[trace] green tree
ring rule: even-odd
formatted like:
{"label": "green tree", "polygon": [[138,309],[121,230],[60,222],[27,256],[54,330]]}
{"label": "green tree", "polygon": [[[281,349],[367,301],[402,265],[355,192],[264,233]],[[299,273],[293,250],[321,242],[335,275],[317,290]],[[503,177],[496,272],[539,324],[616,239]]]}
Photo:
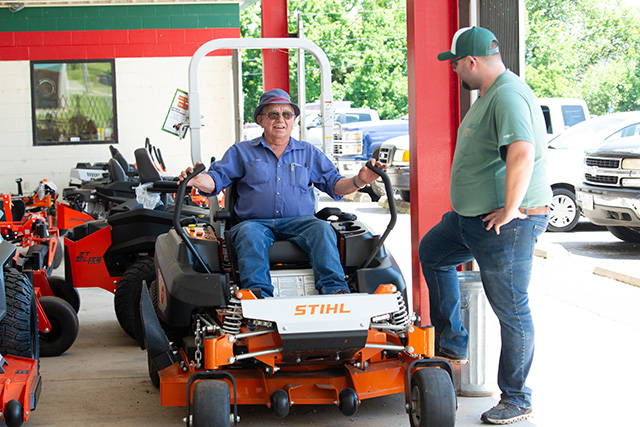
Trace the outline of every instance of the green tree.
{"label": "green tree", "polygon": [[527,16],[525,61],[527,82],[539,97],[576,97],[585,99],[592,113],[599,114],[610,112],[637,110],[640,106],[640,16],[637,11],[616,0],[580,0],[569,2],[561,0],[526,0]]}
{"label": "green tree", "polygon": [[[370,107],[376,109],[383,118],[398,118],[408,112],[406,45],[406,0],[336,0],[316,1],[290,0],[288,4],[290,21],[290,32],[295,32],[297,11],[301,14],[306,38],[318,44],[326,53],[332,68],[332,86],[334,99],[351,101],[353,107]],[[243,85],[245,97],[245,116],[249,118],[262,90],[262,80],[260,52],[243,52]],[[310,54],[305,57],[306,97],[309,102],[320,97],[319,66]],[[257,3],[243,12],[241,19],[243,37],[260,37],[260,9]],[[290,52],[291,92],[294,98],[297,90],[296,57],[295,52]]]}

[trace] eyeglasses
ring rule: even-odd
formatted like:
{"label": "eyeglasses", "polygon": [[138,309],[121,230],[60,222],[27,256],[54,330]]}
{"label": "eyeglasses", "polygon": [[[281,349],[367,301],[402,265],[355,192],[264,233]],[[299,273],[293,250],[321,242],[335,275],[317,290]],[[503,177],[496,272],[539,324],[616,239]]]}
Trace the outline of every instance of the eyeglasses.
{"label": "eyeglasses", "polygon": [[467,56],[462,56],[454,58],[449,62],[451,66],[454,70],[455,70],[457,66],[458,61],[459,61]]}
{"label": "eyeglasses", "polygon": [[287,111],[282,112],[282,113],[278,111],[272,111],[266,114],[262,114],[260,115],[265,115],[271,120],[277,120],[282,116],[284,120],[289,120],[295,117],[295,115],[293,112]]}

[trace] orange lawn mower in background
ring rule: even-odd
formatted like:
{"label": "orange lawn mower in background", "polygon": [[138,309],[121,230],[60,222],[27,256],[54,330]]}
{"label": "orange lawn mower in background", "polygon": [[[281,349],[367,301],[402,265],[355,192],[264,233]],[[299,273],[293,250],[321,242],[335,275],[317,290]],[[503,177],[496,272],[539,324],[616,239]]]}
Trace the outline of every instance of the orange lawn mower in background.
{"label": "orange lawn mower in background", "polygon": [[[45,267],[49,273],[61,264],[63,253],[63,249],[59,241],[59,229],[54,225],[56,192],[55,185],[43,180],[31,196],[23,196],[21,187],[22,179],[16,179],[18,186],[18,195],[6,194],[1,195],[2,201],[0,208],[0,233],[5,240],[19,245],[27,250],[27,254],[36,252],[45,256]],[[43,252],[42,248],[47,248]]]}
{"label": "orange lawn mower in background", "polygon": [[5,247],[13,243],[25,249],[21,252],[15,251],[11,266],[26,275],[33,285],[37,301],[41,345],[40,352],[43,356],[56,356],[65,352],[74,342],[78,332],[77,312],[79,308],[79,295],[75,289],[68,289],[61,280],[49,276],[61,263],[63,256],[63,247],[59,238],[59,231],[53,224],[57,191],[53,184],[43,180],[32,194],[26,197],[22,193],[22,179],[16,179],[18,186],[18,195],[2,195],[0,230]]}
{"label": "orange lawn mower in background", "polygon": [[37,303],[33,285],[28,278],[10,265],[17,251],[16,246],[0,238],[0,264],[2,271],[0,278],[0,408],[3,423],[10,427],[18,427],[29,418],[36,405],[42,389],[41,378],[39,371],[39,348]]}

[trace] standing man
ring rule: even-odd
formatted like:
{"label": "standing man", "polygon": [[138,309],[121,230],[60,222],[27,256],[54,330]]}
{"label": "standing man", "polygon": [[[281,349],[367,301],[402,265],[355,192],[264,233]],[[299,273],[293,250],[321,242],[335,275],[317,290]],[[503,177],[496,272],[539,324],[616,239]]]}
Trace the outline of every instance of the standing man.
{"label": "standing man", "polygon": [[[334,230],[328,223],[314,216],[315,202],[314,187],[326,193],[337,201],[347,194],[352,193],[377,179],[378,174],[363,166],[356,176],[346,178],[341,175],[327,156],[311,144],[291,137],[294,121],[300,111],[297,105],[291,101],[288,93],[281,89],[272,89],[263,94],[254,113],[254,119],[264,130],[261,137],[231,145],[220,161],[211,164],[209,170],[193,178],[189,183],[205,195],[213,195],[228,187],[233,182],[237,182],[237,198],[234,213],[240,222],[231,228],[230,237],[237,254],[241,288],[250,289],[264,296],[274,296],[269,269],[268,248],[277,240],[288,240],[294,242],[308,254],[313,268],[316,289],[322,294],[334,294],[349,293],[337,246],[337,238]],[[178,176],[181,181],[194,169],[189,167]],[[385,166],[377,161],[379,167]]]}
{"label": "standing man", "polygon": [[545,130],[543,115],[532,91],[518,76],[505,68],[500,55],[498,41],[491,31],[478,27],[458,29],[453,38],[451,50],[438,54],[439,61],[448,61],[467,90],[478,90],[479,97],[469,110],[460,124],[452,167],[450,195],[453,210],[445,214],[440,222],[422,238],[419,248],[419,257],[429,291],[431,320],[436,330],[438,355],[459,363],[465,363],[468,356],[468,334],[462,325],[460,309],[460,293],[456,267],[474,259],[478,263],[485,293],[500,322],[502,345],[497,382],[502,392],[499,404],[481,415],[481,421],[491,424],[507,424],[532,417],[531,391],[525,384],[532,362],[534,350],[534,328],[528,300],[528,293],[534,249],[538,237],[546,228],[552,193],[547,178]]}

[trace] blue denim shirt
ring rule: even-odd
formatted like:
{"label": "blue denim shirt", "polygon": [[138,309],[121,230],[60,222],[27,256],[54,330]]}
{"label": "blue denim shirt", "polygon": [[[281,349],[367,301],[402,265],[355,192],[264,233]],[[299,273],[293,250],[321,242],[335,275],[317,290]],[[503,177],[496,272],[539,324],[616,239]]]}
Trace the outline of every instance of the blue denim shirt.
{"label": "blue denim shirt", "polygon": [[292,138],[279,160],[275,154],[262,137],[234,144],[227,150],[222,159],[211,164],[207,172],[215,181],[216,192],[220,192],[233,182],[237,182],[237,199],[234,211],[240,220],[286,218],[304,215],[314,215],[315,204],[313,185],[336,200],[342,199],[333,192],[336,182],[343,177],[325,154],[309,143]]}

